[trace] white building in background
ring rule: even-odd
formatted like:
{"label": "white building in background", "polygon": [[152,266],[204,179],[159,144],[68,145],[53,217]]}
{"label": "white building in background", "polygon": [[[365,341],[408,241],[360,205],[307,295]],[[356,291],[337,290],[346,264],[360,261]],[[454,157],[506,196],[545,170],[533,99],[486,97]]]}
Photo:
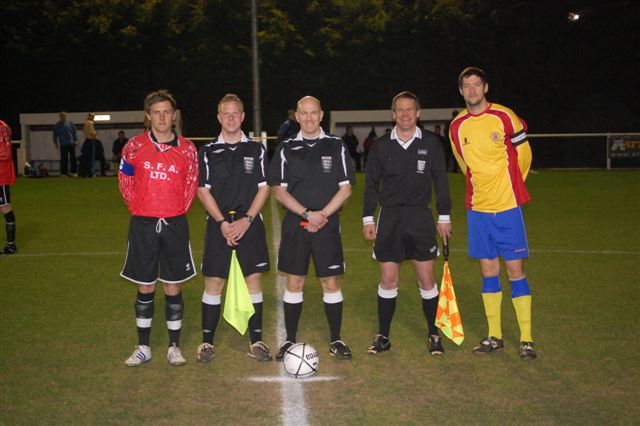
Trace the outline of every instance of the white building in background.
{"label": "white building in background", "polygon": [[[368,135],[372,127],[375,129],[377,136],[384,135],[385,129],[392,129],[394,125],[391,109],[384,110],[364,110],[330,111],[330,127],[329,132],[340,137],[345,134],[347,126],[351,126],[355,134],[361,143]],[[436,125],[440,125],[443,131],[452,118],[452,111],[461,111],[463,108],[446,108],[426,109],[422,108],[421,111],[420,121],[425,129],[432,131]]]}
{"label": "white building in background", "polygon": [[[22,138],[18,155],[18,173],[23,174],[24,166],[27,161],[35,166],[41,162],[55,175],[59,169],[59,154],[53,142],[53,127],[59,120],[59,112],[51,113],[36,113],[20,114],[20,121]],[[144,132],[144,111],[92,111],[95,115],[94,121],[98,139],[102,142],[107,161],[111,161],[113,141],[118,137],[118,131],[123,130],[128,138]],[[88,112],[67,112],[67,119],[73,122],[76,128],[78,143],[76,155],[80,156],[80,149],[85,138],[83,128]],[[182,134],[182,113],[178,109],[175,128],[178,134]]]}

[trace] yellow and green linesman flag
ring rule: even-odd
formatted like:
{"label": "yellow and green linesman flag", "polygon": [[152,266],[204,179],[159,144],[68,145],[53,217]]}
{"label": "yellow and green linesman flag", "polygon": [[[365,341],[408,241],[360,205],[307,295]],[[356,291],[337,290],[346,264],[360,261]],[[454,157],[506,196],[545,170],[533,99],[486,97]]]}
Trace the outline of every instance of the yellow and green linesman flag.
{"label": "yellow and green linesman flag", "polygon": [[[460,314],[454,290],[453,283],[449,268],[447,257],[449,253],[445,253],[445,258],[443,276],[440,290],[439,301],[436,316],[436,326],[441,329],[443,333],[451,340],[459,346],[464,340],[464,333]],[[448,252],[448,246],[445,251]]]}
{"label": "yellow and green linesman flag", "polygon": [[238,259],[237,260],[236,250],[232,250],[232,254],[229,275],[227,282],[227,286],[223,316],[241,335],[244,335],[248,326],[248,322],[250,318],[255,312]]}

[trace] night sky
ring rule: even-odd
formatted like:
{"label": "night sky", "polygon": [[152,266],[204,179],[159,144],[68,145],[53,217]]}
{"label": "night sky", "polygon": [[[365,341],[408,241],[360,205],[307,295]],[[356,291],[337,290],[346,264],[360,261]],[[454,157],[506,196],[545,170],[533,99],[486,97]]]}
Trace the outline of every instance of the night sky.
{"label": "night sky", "polygon": [[[592,1],[483,1],[475,0],[387,1],[381,6],[362,1],[331,2],[259,0],[259,14],[263,129],[273,134],[297,99],[309,93],[322,99],[324,111],[354,109],[387,109],[392,96],[400,90],[412,90],[420,97],[424,108],[462,107],[456,84],[457,73],[467,65],[477,65],[488,73],[490,86],[489,99],[509,106],[524,118],[533,132],[607,132],[640,131],[639,89],[636,80],[640,61],[639,2],[630,0]],[[236,92],[245,102],[245,130],[252,128],[250,1],[207,1],[200,4],[176,0],[157,2],[155,8],[145,9],[136,1],[114,1],[111,8],[99,1],[8,1],[0,6],[2,19],[3,71],[0,117],[11,125],[16,139],[20,137],[19,114],[37,112],[131,110],[141,109],[145,93],[163,86],[173,91],[183,112],[185,134],[191,136],[214,135],[219,129],[215,117],[217,101],[227,92]],[[569,13],[578,13],[580,19],[571,21]]]}

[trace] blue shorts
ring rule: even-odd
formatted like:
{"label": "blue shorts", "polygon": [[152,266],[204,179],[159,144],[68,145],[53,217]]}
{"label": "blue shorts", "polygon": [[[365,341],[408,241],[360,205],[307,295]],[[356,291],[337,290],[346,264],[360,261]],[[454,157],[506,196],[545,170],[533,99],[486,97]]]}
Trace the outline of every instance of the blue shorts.
{"label": "blue shorts", "polygon": [[489,213],[467,210],[468,240],[468,256],[479,259],[493,259],[499,256],[506,260],[513,260],[527,258],[529,253],[525,226],[521,206],[506,211],[497,213]]}

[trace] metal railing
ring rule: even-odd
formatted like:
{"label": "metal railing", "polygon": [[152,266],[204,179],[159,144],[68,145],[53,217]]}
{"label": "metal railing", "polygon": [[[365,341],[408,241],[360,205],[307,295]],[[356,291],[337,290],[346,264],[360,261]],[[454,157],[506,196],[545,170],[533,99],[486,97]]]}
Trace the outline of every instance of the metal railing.
{"label": "metal railing", "polygon": [[[608,133],[562,133],[528,134],[529,139],[533,152],[533,168],[640,168],[640,132],[610,132]],[[629,149],[625,152],[620,151],[612,153],[612,143],[616,138],[631,139]]]}

